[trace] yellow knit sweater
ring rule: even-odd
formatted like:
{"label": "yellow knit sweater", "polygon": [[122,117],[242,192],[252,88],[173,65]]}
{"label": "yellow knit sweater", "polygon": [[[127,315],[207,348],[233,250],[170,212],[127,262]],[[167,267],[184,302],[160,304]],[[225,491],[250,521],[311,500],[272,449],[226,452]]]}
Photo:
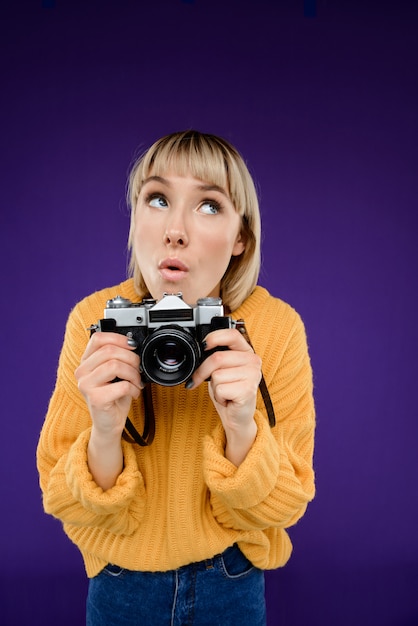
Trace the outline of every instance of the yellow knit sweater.
{"label": "yellow knit sweater", "polygon": [[[248,558],[259,568],[270,569],[284,565],[291,554],[291,542],[285,530],[302,516],[315,491],[312,463],[314,432],[314,413],[311,370],[303,324],[295,310],[259,286],[232,316],[235,320],[243,317],[255,350],[262,358],[264,374],[275,410],[277,425],[271,430],[260,393],[255,417],[258,427],[257,438],[244,462],[237,468],[224,457],[225,436],[220,420],[209,397],[206,382],[194,390],[186,390],[183,385],[169,388],[153,385],[152,391],[156,422],[156,436],[151,446],[145,448],[123,441],[124,468],[114,487],[105,491],[95,484],[87,466],[87,450],[91,421],[84,399],[78,390],[74,375],[89,338],[88,326],[102,318],[106,300],[119,295],[137,302],[132,280],[96,293],[78,303],[70,315],[58,369],[56,385],[38,444],[37,459],[45,511],[60,519],[68,536],[81,549],[88,577],[94,576],[109,562],[133,570],[164,571],[214,556],[236,542]],[[130,417],[140,432],[142,424],[142,404],[139,400],[132,405]]]}

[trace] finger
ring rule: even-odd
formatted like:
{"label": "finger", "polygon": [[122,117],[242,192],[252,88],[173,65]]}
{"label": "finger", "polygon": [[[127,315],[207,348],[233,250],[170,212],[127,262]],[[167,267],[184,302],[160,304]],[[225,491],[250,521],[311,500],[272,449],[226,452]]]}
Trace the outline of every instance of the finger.
{"label": "finger", "polygon": [[133,364],[113,358],[105,361],[99,364],[95,367],[89,370],[85,367],[77,370],[76,375],[79,381],[86,380],[91,387],[99,387],[118,379],[127,380],[138,386],[140,383],[140,377],[139,368],[136,362]]}
{"label": "finger", "polygon": [[227,382],[217,383],[211,381],[210,385],[212,392],[213,399],[220,405],[225,406],[232,402],[238,405],[245,404],[247,400],[248,390],[243,388],[242,380],[236,380]]}
{"label": "finger", "polygon": [[236,426],[245,424],[253,419],[256,406],[256,388],[253,393],[249,393],[248,385],[244,384],[240,381],[224,384],[215,384],[211,381],[209,384],[209,393],[221,417],[222,421],[227,420],[224,424],[229,423],[230,427],[233,422]]}
{"label": "finger", "polygon": [[244,337],[237,329],[220,329],[209,333],[205,338],[206,348],[208,350],[221,346],[225,346],[232,350],[247,352],[252,352],[253,350]]}
{"label": "finger", "polygon": [[222,385],[226,388],[230,385],[230,391],[224,396],[230,399],[234,399],[235,390],[238,388],[233,385],[241,385],[242,389],[238,392],[241,395],[253,396],[257,394],[258,387],[261,379],[261,369],[255,361],[252,365],[224,368],[213,371],[211,378],[211,383],[213,387],[218,387]]}
{"label": "finger", "polygon": [[79,381],[78,386],[80,391],[84,396],[87,403],[90,408],[102,409],[112,403],[123,399],[126,397],[137,399],[140,395],[142,388],[140,381],[127,379],[118,379],[115,381],[108,381],[98,386],[96,378],[92,375],[83,378]]}
{"label": "finger", "polygon": [[215,375],[218,381],[229,382],[242,379],[247,380],[256,380],[258,385],[261,378],[261,358],[251,350],[244,352],[230,350],[224,351],[216,351],[202,363],[193,375],[193,382],[195,387],[205,380],[212,379]]}
{"label": "finger", "polygon": [[96,332],[92,334],[85,351],[81,360],[83,361],[87,359],[98,350],[107,345],[122,348],[132,352],[135,349],[130,345],[129,345],[127,336],[122,334],[106,332]]}
{"label": "finger", "polygon": [[86,399],[89,407],[91,411],[104,411],[109,410],[113,405],[122,400],[127,398],[138,399],[141,390],[136,386],[126,380],[121,380],[114,383],[109,383],[101,387],[92,388],[89,393]]}
{"label": "finger", "polygon": [[122,363],[125,363],[135,368],[139,369],[139,358],[137,354],[126,348],[122,348],[116,345],[106,344],[101,347],[90,354],[90,356],[82,360],[75,373],[77,379],[85,374],[85,373],[93,371],[100,366],[112,361],[118,361]]}

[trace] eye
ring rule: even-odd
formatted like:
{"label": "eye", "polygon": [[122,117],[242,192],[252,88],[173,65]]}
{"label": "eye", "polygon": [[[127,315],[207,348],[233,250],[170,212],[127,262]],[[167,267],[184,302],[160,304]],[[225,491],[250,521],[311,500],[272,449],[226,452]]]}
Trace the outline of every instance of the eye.
{"label": "eye", "polygon": [[168,206],[166,200],[164,196],[160,194],[153,194],[148,197],[147,198],[147,202],[151,207],[158,208],[165,208]]}
{"label": "eye", "polygon": [[208,215],[213,215],[217,214],[221,212],[221,207],[219,203],[215,201],[210,200],[206,200],[200,205],[199,210],[201,212]]}

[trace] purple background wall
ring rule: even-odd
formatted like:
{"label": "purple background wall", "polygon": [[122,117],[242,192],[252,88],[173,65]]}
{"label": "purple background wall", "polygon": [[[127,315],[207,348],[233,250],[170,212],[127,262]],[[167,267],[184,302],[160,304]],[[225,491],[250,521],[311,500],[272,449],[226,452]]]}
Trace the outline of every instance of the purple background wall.
{"label": "purple background wall", "polygon": [[315,376],[318,419],[316,462],[318,495],[303,521],[290,532],[296,549],[286,569],[267,574],[268,626],[411,626],[418,623],[417,442],[417,322],[417,32],[416,2],[273,1],[211,0],[136,0],[44,1],[3,3],[1,10],[1,225],[2,353],[1,522],[0,623],[10,626],[32,624],[70,626],[83,623],[86,580],[78,551],[65,537],[58,522],[43,514],[35,464],[35,447],[53,385],[66,317],[78,298],[125,278],[128,219],[124,199],[126,173],[133,156],[166,132],[192,127],[226,136],[244,153],[260,190],[264,229],[264,259],[261,283],[297,308],[307,324]]}

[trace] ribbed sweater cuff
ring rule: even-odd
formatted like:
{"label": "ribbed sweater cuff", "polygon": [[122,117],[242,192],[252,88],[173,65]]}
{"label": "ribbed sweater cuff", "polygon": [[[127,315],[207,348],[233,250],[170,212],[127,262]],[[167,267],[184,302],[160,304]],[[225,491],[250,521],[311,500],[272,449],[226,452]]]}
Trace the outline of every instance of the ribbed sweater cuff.
{"label": "ribbed sweater cuff", "polygon": [[84,508],[98,514],[112,514],[127,507],[132,499],[138,496],[138,491],[144,490],[143,479],[138,469],[135,454],[130,445],[122,439],[122,446],[124,458],[124,468],[113,487],[105,491],[96,484],[89,470],[87,460],[87,448],[90,437],[90,429],[81,433],[71,448],[66,462],[65,471],[68,486],[74,498],[82,504]]}
{"label": "ribbed sweater cuff", "polygon": [[255,417],[258,429],[257,435],[254,443],[246,458],[238,468],[225,458],[225,434],[222,425],[218,425],[210,437],[206,437],[204,447],[204,470],[206,483],[211,493],[218,496],[230,507],[237,509],[248,509],[262,502],[275,487],[279,470],[280,453],[266,418],[257,411]]}

